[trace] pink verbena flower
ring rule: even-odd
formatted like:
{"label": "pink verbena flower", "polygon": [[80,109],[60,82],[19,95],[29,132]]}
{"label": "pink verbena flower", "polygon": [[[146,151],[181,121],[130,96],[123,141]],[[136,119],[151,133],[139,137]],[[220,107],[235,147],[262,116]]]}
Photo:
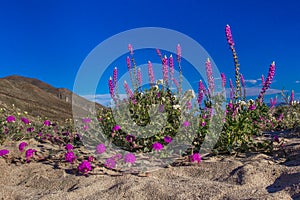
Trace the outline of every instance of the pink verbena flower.
{"label": "pink verbena flower", "polygon": [[24,124],[29,124],[31,122],[26,118],[22,117],[21,120]]}
{"label": "pink verbena flower", "polygon": [[15,122],[16,119],[15,118],[12,114],[10,117],[9,115],[6,119],[6,120],[8,123]]}
{"label": "pink verbena flower", "polygon": [[172,141],[172,137],[168,136],[166,136],[165,135],[164,140],[166,143],[171,143]]}
{"label": "pink verbena flower", "polygon": [[83,117],[82,122],[86,124],[91,123],[91,119],[89,118],[84,118]]}
{"label": "pink verbena flower", "polygon": [[25,142],[21,142],[19,145],[19,151],[22,152],[25,148],[25,147],[29,145]]}
{"label": "pink verbena flower", "polygon": [[184,123],[183,121],[183,126],[186,127],[187,127],[191,124],[187,121],[185,121]]}
{"label": "pink verbena flower", "polygon": [[130,135],[130,134],[126,136],[125,138],[128,142],[132,142],[137,138],[133,135]]}
{"label": "pink verbena flower", "polygon": [[86,160],[84,160],[79,164],[78,169],[81,173],[85,174],[92,170],[92,168],[90,162]]}
{"label": "pink verbena flower", "polygon": [[33,154],[37,151],[34,149],[28,149],[25,153],[27,163],[28,162],[30,162],[30,159],[35,155]]}
{"label": "pink verbena flower", "polygon": [[118,125],[115,125],[112,130],[115,131],[117,131],[121,129],[122,128]]}
{"label": "pink verbena flower", "polygon": [[134,154],[132,153],[128,153],[126,154],[125,154],[124,158],[124,162],[127,163],[129,163],[134,164],[136,160],[136,158]]}
{"label": "pink verbena flower", "polygon": [[106,151],[106,148],[104,144],[98,144],[96,147],[96,152],[97,154],[101,154]]}
{"label": "pink verbena flower", "polygon": [[68,162],[72,163],[76,160],[76,156],[75,156],[74,152],[70,151],[66,153],[65,154],[65,160]]}
{"label": "pink verbena flower", "polygon": [[67,145],[66,143],[65,149],[68,151],[72,150],[74,148],[73,145],[68,143]]}
{"label": "pink verbena flower", "polygon": [[45,126],[50,126],[51,124],[52,123],[48,120],[45,120],[44,123]]}
{"label": "pink verbena flower", "polygon": [[5,155],[9,154],[9,150],[5,149],[1,150],[0,151],[0,157]]}
{"label": "pink verbena flower", "polygon": [[104,165],[106,167],[111,169],[115,167],[116,166],[116,162],[115,159],[111,158],[107,158],[109,159],[106,159],[106,161]]}
{"label": "pink verbena flower", "polygon": [[159,151],[163,149],[163,145],[161,143],[157,142],[155,142],[152,146],[153,149],[157,151]]}
{"label": "pink verbena flower", "polygon": [[199,153],[195,153],[193,154],[188,158],[190,158],[190,162],[196,162],[200,163],[201,161],[201,155]]}

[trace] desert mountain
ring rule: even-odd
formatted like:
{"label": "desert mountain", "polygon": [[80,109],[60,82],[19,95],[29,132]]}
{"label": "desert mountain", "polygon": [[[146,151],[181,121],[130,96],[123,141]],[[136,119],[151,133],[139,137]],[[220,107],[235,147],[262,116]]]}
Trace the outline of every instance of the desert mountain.
{"label": "desert mountain", "polygon": [[[17,108],[23,111],[27,111],[31,116],[35,117],[39,116],[39,117],[51,119],[57,121],[62,121],[73,118],[72,109],[72,96],[76,98],[76,103],[77,104],[73,105],[75,109],[79,110],[82,116],[87,115],[88,105],[94,104],[89,101],[72,93],[70,90],[63,88],[56,88],[35,78],[29,78],[15,75],[2,78],[0,78],[0,106],[4,106],[10,107],[14,104],[16,109]],[[96,108],[104,107],[99,104],[96,104]]]}

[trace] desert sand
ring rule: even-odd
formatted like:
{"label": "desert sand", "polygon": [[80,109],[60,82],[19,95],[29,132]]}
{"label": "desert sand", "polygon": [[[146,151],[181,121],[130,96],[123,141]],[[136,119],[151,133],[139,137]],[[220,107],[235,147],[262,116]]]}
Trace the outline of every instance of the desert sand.
{"label": "desert sand", "polygon": [[[298,133],[283,133],[279,136],[285,137],[285,147],[287,156],[279,152],[271,156],[259,153],[243,154],[235,156],[205,156],[200,164],[194,163],[183,163],[178,166],[171,166],[157,170],[143,177],[135,174],[125,174],[100,167],[96,167],[88,176],[79,175],[75,173],[71,173],[66,164],[53,161],[43,161],[27,163],[22,165],[0,158],[0,199],[44,199],[155,199],[249,199],[300,199],[300,138]],[[45,148],[39,150],[42,155],[46,148],[52,148],[46,144],[36,144],[36,148]]]}

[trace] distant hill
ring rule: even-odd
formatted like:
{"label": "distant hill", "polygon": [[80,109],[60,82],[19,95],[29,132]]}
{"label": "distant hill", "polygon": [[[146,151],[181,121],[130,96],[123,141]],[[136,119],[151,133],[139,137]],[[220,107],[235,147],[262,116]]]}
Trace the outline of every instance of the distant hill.
{"label": "distant hill", "polygon": [[[86,116],[89,105],[95,104],[73,93],[67,89],[63,88],[56,88],[35,78],[29,78],[15,75],[2,78],[0,78],[0,105],[12,106],[12,104],[23,111],[27,111],[31,116],[35,117],[39,116],[43,118],[48,117],[46,118],[51,119],[57,121],[64,121],[67,119],[73,118],[72,114],[72,96],[74,95],[76,98],[76,103],[77,104],[73,105],[75,109],[77,109],[82,116]],[[105,107],[96,103],[96,107],[97,109]]]}

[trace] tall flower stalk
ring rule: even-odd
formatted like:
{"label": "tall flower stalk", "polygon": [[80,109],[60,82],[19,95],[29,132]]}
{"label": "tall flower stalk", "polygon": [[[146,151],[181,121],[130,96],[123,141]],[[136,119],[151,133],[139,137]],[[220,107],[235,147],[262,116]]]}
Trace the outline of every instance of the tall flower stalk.
{"label": "tall flower stalk", "polygon": [[241,88],[240,81],[239,66],[240,66],[237,55],[236,51],[234,47],[235,44],[234,43],[232,36],[231,30],[229,25],[227,23],[225,30],[227,41],[229,45],[232,52],[233,58],[234,58],[235,72],[236,85],[235,98],[236,102],[238,99],[238,98],[242,96],[241,93],[242,93]]}
{"label": "tall flower stalk", "polygon": [[180,91],[179,96],[180,99],[182,88],[183,77],[182,73],[181,60],[182,53],[181,50],[181,47],[179,43],[177,46],[177,59],[179,71],[179,93]]}
{"label": "tall flower stalk", "polygon": [[132,84],[134,88],[134,90],[137,90],[138,87],[137,78],[138,80],[137,75],[137,67],[134,57],[133,48],[131,44],[128,44],[128,49],[130,53],[131,57],[131,61],[133,65],[133,74],[134,78],[133,76],[132,81],[133,83]]}
{"label": "tall flower stalk", "polygon": [[269,89],[275,74],[275,62],[273,61],[269,68],[269,70],[267,78],[264,82],[263,87],[258,97],[258,99],[261,103],[263,100],[263,98],[265,93],[267,89]]}

